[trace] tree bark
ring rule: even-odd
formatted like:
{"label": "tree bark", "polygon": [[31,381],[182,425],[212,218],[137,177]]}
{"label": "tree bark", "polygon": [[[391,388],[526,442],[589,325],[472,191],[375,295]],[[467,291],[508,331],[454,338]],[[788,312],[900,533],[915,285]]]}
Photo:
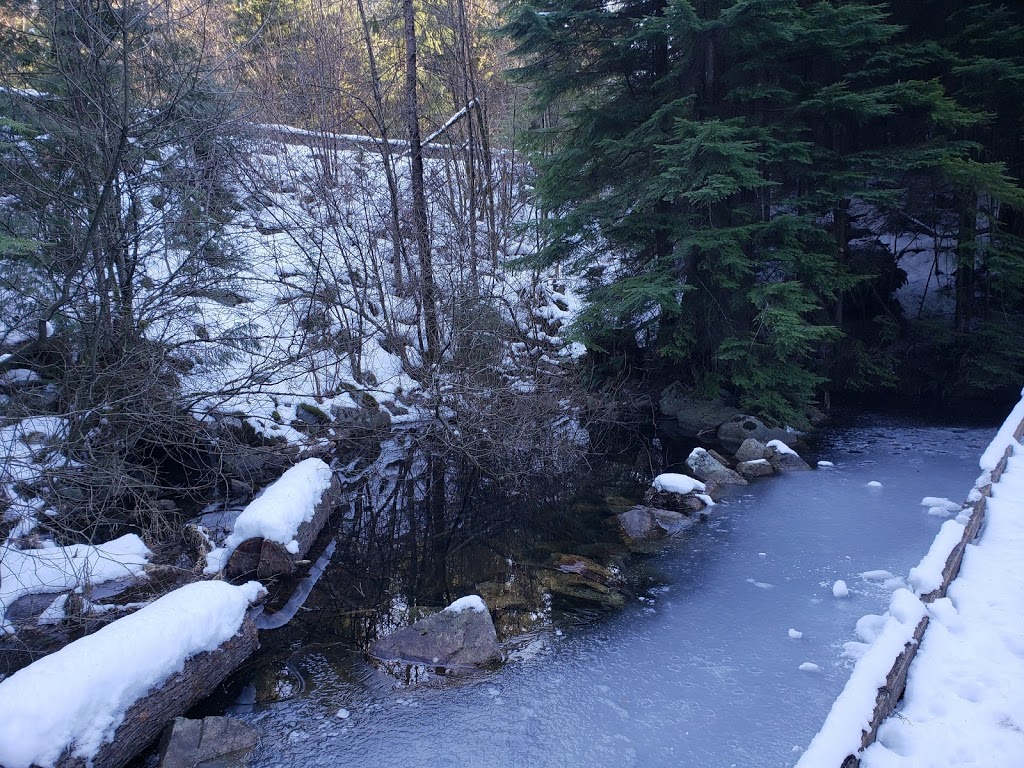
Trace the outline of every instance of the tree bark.
{"label": "tree bark", "polygon": [[417,247],[420,272],[419,279],[420,295],[426,339],[423,359],[429,366],[439,358],[440,334],[436,302],[436,287],[433,273],[431,243],[425,189],[424,168],[420,133],[417,90],[418,78],[415,14],[413,0],[403,0],[404,35],[406,52],[405,63],[406,119],[410,151],[411,183],[413,222]]}

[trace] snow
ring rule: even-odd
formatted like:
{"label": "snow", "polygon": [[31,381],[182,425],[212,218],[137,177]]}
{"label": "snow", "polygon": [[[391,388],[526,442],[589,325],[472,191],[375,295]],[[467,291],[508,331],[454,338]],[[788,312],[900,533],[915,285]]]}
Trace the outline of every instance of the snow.
{"label": "snow", "polygon": [[807,672],[819,672],[822,670],[818,664],[811,662],[804,662],[799,665],[799,670]]}
{"label": "snow", "polygon": [[821,468],[834,468],[835,464],[833,462],[824,460],[819,460],[816,465]]}
{"label": "snow", "polygon": [[477,595],[470,595],[458,599],[444,609],[443,612],[448,613],[475,612],[484,613],[488,610],[486,605],[481,597]]}
{"label": "snow", "polygon": [[950,553],[956,545],[960,543],[965,529],[964,525],[954,520],[947,520],[943,524],[931,545],[928,552],[916,567],[911,569],[908,579],[910,585],[917,594],[921,595],[929,593],[939,588],[943,579],[943,571]]}
{"label": "snow", "polygon": [[[1019,564],[1024,545],[1024,457],[1017,448],[987,504],[985,529],[977,544],[967,547],[960,573],[949,588],[949,598],[937,600],[930,607],[931,621],[909,675],[904,700],[897,712],[882,724],[877,741],[865,751],[861,764],[866,768],[937,768],[954,765],[1008,768],[1021,766],[1024,753],[1024,699],[1019,686],[1024,677],[1024,639],[1019,618],[1024,614],[1024,571]],[[1024,418],[1024,413],[1013,412],[1010,421]]]}
{"label": "snow", "polygon": [[348,709],[344,708],[340,708],[336,713],[336,717],[340,719],[348,719],[351,714]]}
{"label": "snow", "polygon": [[192,583],[166,595],[133,614],[120,619],[15,673],[0,683],[0,764],[8,768],[28,768],[32,765],[52,767],[65,750],[87,761],[112,737],[130,706],[183,668],[185,661],[196,654],[214,650],[237,633],[249,607],[264,591],[257,581],[236,587],[218,580]]}
{"label": "snow", "polygon": [[871,570],[860,573],[861,578],[871,581],[884,581],[893,578],[893,574],[886,570]]}
{"label": "snow", "polygon": [[922,498],[921,506],[933,508],[935,507],[939,507],[950,512],[957,512],[961,509],[961,505],[947,498],[935,497],[929,497],[931,496]]}
{"label": "snow", "polygon": [[982,455],[979,462],[981,469],[987,472],[994,470],[1008,447],[1020,445],[1014,437],[1014,432],[1024,421],[1024,390],[1021,391],[1022,398],[1013,409],[998,431],[996,436]]}
{"label": "snow", "polygon": [[696,491],[703,493],[706,489],[705,484],[689,476],[677,473],[666,473],[658,475],[653,481],[652,484],[655,490],[659,492],[666,492],[682,494],[687,494]]}
{"label": "snow", "polygon": [[96,546],[82,544],[63,547],[21,550],[9,545],[0,546],[0,632],[13,632],[13,628],[5,619],[6,612],[15,601],[26,595],[64,592],[90,584],[99,584],[121,578],[140,576],[151,552],[136,534],[128,534],[108,543]]}
{"label": "snow", "polygon": [[866,485],[871,488],[882,488],[883,486],[882,482],[876,481],[869,481]]}
{"label": "snow", "polygon": [[795,629],[791,628],[788,631],[788,636],[792,639],[800,639],[803,637],[803,633]]}
{"label": "snow", "polygon": [[766,444],[766,448],[773,448],[781,454],[787,454],[795,456],[799,454],[783,442],[780,440],[776,439],[770,441]]}
{"label": "snow", "polygon": [[282,544],[288,552],[294,554],[298,552],[297,532],[302,523],[312,520],[323,493],[330,487],[333,472],[325,462],[317,458],[309,458],[292,467],[243,510],[236,520],[231,535],[224,541],[224,546],[209,553],[205,573],[212,574],[221,570],[237,546],[248,539],[261,538]]}
{"label": "snow", "polygon": [[849,596],[849,590],[845,580],[836,580],[832,587],[832,592],[835,598],[844,598]]}
{"label": "snow", "polygon": [[917,625],[926,612],[923,604],[909,590],[899,590],[893,594],[883,626],[876,639],[864,652],[857,662],[849,680],[832,707],[823,726],[808,747],[797,764],[797,768],[821,768],[841,765],[847,756],[856,753],[860,747],[861,731],[866,730],[874,711],[878,688],[884,685],[893,661],[912,638]]}

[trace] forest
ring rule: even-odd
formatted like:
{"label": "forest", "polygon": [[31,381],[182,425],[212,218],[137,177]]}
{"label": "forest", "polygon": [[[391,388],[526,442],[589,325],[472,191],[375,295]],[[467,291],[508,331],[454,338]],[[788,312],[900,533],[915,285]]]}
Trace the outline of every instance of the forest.
{"label": "forest", "polygon": [[363,438],[401,424],[427,458],[415,469],[440,531],[453,501],[447,472],[510,491],[565,470],[588,449],[587,429],[633,420],[670,383],[689,398],[727,404],[777,427],[805,428],[842,399],[942,404],[1010,401],[1024,372],[1024,190],[1024,8],[1017,3],[802,0],[338,0],[120,0],[4,0],[0,5],[0,357],[4,446],[4,536],[27,535],[38,527],[69,539],[104,536],[125,526],[159,538],[212,498],[246,497],[290,463],[286,450],[319,445],[344,463],[357,460]]}

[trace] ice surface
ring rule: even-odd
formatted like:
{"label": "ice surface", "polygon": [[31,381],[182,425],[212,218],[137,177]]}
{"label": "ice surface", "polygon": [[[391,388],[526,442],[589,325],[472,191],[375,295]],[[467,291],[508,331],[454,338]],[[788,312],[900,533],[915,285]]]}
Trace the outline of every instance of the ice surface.
{"label": "ice surface", "polygon": [[[923,495],[962,496],[975,479],[977,458],[995,430],[958,430],[873,423],[823,440],[820,449],[842,467],[842,471],[780,475],[751,489],[726,493],[710,521],[691,530],[686,541],[644,559],[644,567],[670,588],[656,594],[656,613],[644,613],[651,604],[636,602],[595,622],[570,622],[529,640],[501,669],[451,686],[395,689],[393,682],[366,668],[361,658],[332,656],[319,645],[294,651],[291,662],[311,676],[305,694],[243,716],[264,731],[264,747],[254,756],[254,768],[376,768],[380,766],[506,768],[583,768],[624,766],[728,768],[732,766],[793,766],[793,744],[809,744],[848,679],[851,664],[839,657],[844,643],[859,640],[855,626],[858,616],[885,613],[892,595],[880,589],[855,589],[846,600],[809,601],[836,579],[879,568],[905,575],[927,549],[941,522],[922,513],[918,504]],[[865,504],[864,483],[873,478],[886,483],[886,491]],[[287,737],[301,723],[320,723],[325,726],[310,725],[311,739],[293,743]],[[819,673],[800,672],[799,664],[810,661],[822,667]],[[342,705],[354,714],[343,723],[332,716]],[[745,580],[752,577],[775,587],[758,590]],[[345,738],[331,737],[326,731],[343,727]],[[788,637],[790,627],[803,633],[799,640]],[[841,761],[806,764],[830,768]],[[878,463],[861,465],[867,455]]]}
{"label": "ice surface", "polygon": [[218,580],[192,583],[166,595],[133,614],[120,619],[50,655],[37,660],[0,683],[0,764],[7,768],[27,768],[31,765],[50,767],[67,747],[73,756],[89,760],[114,733],[131,704],[179,670],[190,656],[217,648],[237,632],[249,606],[264,591],[256,581],[237,587]]}

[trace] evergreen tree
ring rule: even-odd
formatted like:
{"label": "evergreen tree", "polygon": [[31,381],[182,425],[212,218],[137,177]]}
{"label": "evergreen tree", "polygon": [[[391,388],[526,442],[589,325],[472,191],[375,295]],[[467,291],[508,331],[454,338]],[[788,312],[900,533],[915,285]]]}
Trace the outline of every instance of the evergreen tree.
{"label": "evergreen tree", "polygon": [[891,258],[863,246],[861,218],[900,209],[908,176],[926,169],[954,169],[969,164],[971,148],[958,134],[978,124],[982,116],[953,99],[929,69],[942,59],[934,44],[908,39],[883,6],[833,1],[764,0],[592,2],[585,0],[523,0],[510,5],[505,28],[523,61],[517,75],[534,84],[538,109],[561,111],[559,122],[536,136],[549,154],[537,154],[539,198],[550,211],[544,260],[564,263],[591,277],[590,308],[581,319],[580,330],[593,349],[637,364],[661,358],[672,365],[685,364],[692,384],[712,394],[725,384],[743,405],[776,420],[799,424],[830,367],[845,362],[847,369],[865,370],[866,350],[854,344],[838,350],[830,345],[843,331],[873,319],[861,285],[893,273]]}

